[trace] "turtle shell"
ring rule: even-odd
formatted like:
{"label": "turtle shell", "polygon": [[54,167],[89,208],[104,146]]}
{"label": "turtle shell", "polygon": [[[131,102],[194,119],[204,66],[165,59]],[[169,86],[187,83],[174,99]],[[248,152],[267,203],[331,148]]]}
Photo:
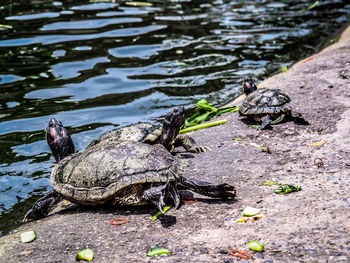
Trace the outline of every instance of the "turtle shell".
{"label": "turtle shell", "polygon": [[272,89],[262,88],[256,90],[249,94],[247,96],[239,108],[241,114],[246,115],[275,114],[289,111],[293,108],[294,104],[291,100],[289,96],[278,89]]}
{"label": "turtle shell", "polygon": [[69,200],[80,204],[95,205],[108,203],[117,204],[126,204],[130,205],[142,202],[142,198],[143,190],[152,185],[164,184],[169,181],[175,181],[182,175],[184,166],[184,161],[171,155],[162,145],[150,145],[138,142],[123,142],[119,143],[109,144],[105,146],[99,145],[87,148],[84,152],[73,154],[63,159],[53,168],[50,179],[53,189]]}
{"label": "turtle shell", "polygon": [[138,123],[135,124],[116,129],[113,130],[102,135],[90,143],[88,146],[89,148],[98,144],[101,146],[111,144],[117,142],[135,141],[151,143],[156,141],[159,137],[161,133],[161,130],[159,126],[148,123]]}

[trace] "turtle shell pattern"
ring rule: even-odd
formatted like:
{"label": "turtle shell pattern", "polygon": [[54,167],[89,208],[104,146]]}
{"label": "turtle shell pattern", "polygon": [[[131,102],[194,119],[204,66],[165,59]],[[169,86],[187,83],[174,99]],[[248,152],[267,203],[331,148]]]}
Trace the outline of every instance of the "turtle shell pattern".
{"label": "turtle shell pattern", "polygon": [[98,145],[88,148],[83,152],[73,154],[63,159],[53,168],[50,179],[52,185],[55,191],[61,194],[67,199],[80,204],[94,205],[110,203],[115,204],[126,204],[130,205],[142,202],[143,189],[147,186],[163,184],[169,181],[177,180],[183,173],[185,165],[184,161],[171,155],[162,145],[150,145],[138,142],[122,142],[104,146]]}
{"label": "turtle shell pattern", "polygon": [[272,89],[262,88],[257,90],[247,95],[247,96],[239,108],[241,114],[245,115],[268,114],[276,114],[289,111],[293,108],[294,104],[291,100],[289,96],[278,89]]}
{"label": "turtle shell pattern", "polygon": [[161,134],[161,130],[159,126],[148,123],[139,123],[135,124],[116,129],[109,132],[103,134],[98,138],[91,142],[88,147],[96,146],[95,145],[99,144],[100,146],[109,144],[117,142],[135,141],[142,142],[155,142]]}

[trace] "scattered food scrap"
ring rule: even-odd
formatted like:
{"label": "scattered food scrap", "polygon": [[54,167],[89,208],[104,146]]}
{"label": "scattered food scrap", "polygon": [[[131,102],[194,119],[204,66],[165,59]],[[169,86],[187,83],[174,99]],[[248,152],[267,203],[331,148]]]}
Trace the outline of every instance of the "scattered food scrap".
{"label": "scattered food scrap", "polygon": [[236,222],[243,223],[256,221],[257,220],[263,218],[263,215],[259,214],[254,216],[248,217],[243,217],[236,220]]}
{"label": "scattered food scrap", "polygon": [[36,238],[36,234],[35,232],[31,230],[31,231],[24,232],[20,234],[21,242],[24,243],[28,243],[34,241]]}
{"label": "scattered food scrap", "polygon": [[300,191],[301,189],[301,187],[300,186],[296,186],[291,184],[285,184],[274,181],[268,181],[263,184],[264,185],[266,186],[271,185],[277,185],[281,186],[279,188],[274,190],[275,193],[280,194],[288,194],[292,192]]}
{"label": "scattered food scrap", "polygon": [[150,219],[153,221],[157,220],[159,217],[160,217],[166,212],[173,207],[171,206],[173,205],[168,205],[167,207],[166,205],[163,209],[164,213],[163,213],[160,211],[159,211]]}
{"label": "scattered food scrap", "polygon": [[312,146],[318,147],[322,146],[327,143],[325,142],[327,141],[322,140],[317,142],[313,143],[307,145]]}
{"label": "scattered food scrap", "polygon": [[150,250],[147,254],[147,256],[151,257],[154,256],[166,254],[168,254],[171,252],[167,249],[163,248],[154,248]]}
{"label": "scattered food scrap", "polygon": [[239,257],[243,259],[244,260],[250,260],[251,258],[251,256],[249,252],[242,252],[237,249],[232,249],[230,252],[231,255],[235,257]]}
{"label": "scattered food scrap", "polygon": [[260,209],[255,208],[248,206],[244,209],[243,214],[243,216],[254,216],[260,213]]}
{"label": "scattered food scrap", "polygon": [[92,261],[93,257],[94,257],[94,253],[93,252],[91,249],[84,249],[82,250],[77,253],[76,260],[78,261],[83,260],[88,261]]}
{"label": "scattered food scrap", "polygon": [[110,221],[110,224],[113,225],[119,225],[126,224],[130,222],[129,219],[125,218],[120,218],[122,219],[117,219]]}
{"label": "scattered food scrap", "polygon": [[303,59],[303,63],[305,63],[314,59],[314,57],[310,57],[304,60]]}
{"label": "scattered food scrap", "polygon": [[249,249],[254,251],[261,252],[264,250],[264,246],[260,243],[256,241],[249,241],[248,243]]}

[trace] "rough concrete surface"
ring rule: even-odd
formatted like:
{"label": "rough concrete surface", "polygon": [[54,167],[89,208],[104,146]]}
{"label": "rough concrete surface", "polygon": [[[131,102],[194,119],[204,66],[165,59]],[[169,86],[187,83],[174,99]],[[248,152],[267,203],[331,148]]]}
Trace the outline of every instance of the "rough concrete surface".
{"label": "rough concrete surface", "polygon": [[[256,240],[265,246],[264,252],[251,252],[253,262],[350,262],[350,63],[350,28],[347,29],[338,43],[309,58],[298,63],[287,71],[260,83],[259,87],[279,88],[287,92],[299,105],[297,109],[311,124],[307,126],[297,125],[290,121],[275,125],[270,130],[258,131],[247,126],[236,113],[225,114],[219,119],[228,119],[227,124],[197,131],[192,134],[199,144],[210,147],[211,151],[196,155],[187,155],[189,165],[186,176],[214,182],[224,182],[235,185],[239,198],[235,201],[219,201],[198,196],[198,203],[185,203],[177,210],[171,209],[160,220],[150,221],[151,216],[157,212],[152,206],[116,208],[91,208],[75,207],[58,211],[43,220],[27,223],[11,234],[0,238],[0,262],[74,262],[76,254],[80,249],[89,248],[95,252],[94,262],[247,262],[228,253],[232,249],[249,251],[247,241]],[[272,191],[278,186],[265,186],[261,183],[268,180],[295,184],[302,187],[301,191],[279,196]],[[261,209],[263,217],[253,222],[236,223],[246,205]],[[163,247],[170,250],[172,254],[150,258],[145,255],[151,247]],[[21,244],[19,234],[28,230],[34,230],[38,236],[33,243]],[[131,223],[118,226],[109,225],[110,220],[127,217]],[[251,143],[269,147],[272,153],[266,153],[255,147]],[[315,163],[315,158],[320,158],[325,165],[318,167]],[[322,146],[308,146],[321,140],[327,142]],[[237,105],[242,97],[232,103]]]}

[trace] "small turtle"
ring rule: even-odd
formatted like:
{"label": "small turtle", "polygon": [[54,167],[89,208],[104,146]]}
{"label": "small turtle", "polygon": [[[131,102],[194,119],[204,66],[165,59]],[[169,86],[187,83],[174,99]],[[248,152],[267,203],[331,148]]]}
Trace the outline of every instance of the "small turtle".
{"label": "small turtle", "polygon": [[275,124],[280,122],[287,116],[291,117],[296,123],[303,124],[310,124],[302,116],[300,113],[295,112],[292,110],[295,105],[295,103],[291,101],[290,97],[279,89],[272,89],[264,88],[258,89],[250,77],[245,77],[243,84],[243,92],[247,95],[242,104],[239,108],[240,115],[243,115],[253,119],[258,122],[261,123],[258,129],[263,129],[267,127],[271,124]]}
{"label": "small turtle", "polygon": [[[105,143],[97,143],[88,147],[83,152],[75,153],[73,142],[68,133],[59,120],[51,119],[47,128],[47,141],[56,160],[60,160],[51,171],[50,181],[53,188],[47,195],[38,200],[25,216],[24,221],[43,218],[48,214],[55,204],[64,199],[83,205],[134,205],[148,203],[153,203],[161,212],[168,198],[173,200],[177,209],[180,203],[180,196],[177,188],[186,189],[214,198],[229,199],[235,197],[235,190],[233,186],[226,184],[213,184],[193,179],[187,179],[183,177],[184,168],[186,164],[184,160],[173,155],[161,144],[152,145],[136,141],[120,141]],[[171,127],[172,131],[166,134],[176,135],[184,120],[180,115],[174,114],[183,121],[178,121],[176,126]],[[163,138],[170,141],[174,139]]]}
{"label": "small turtle", "polygon": [[165,117],[162,128],[158,125],[147,123],[139,123],[120,128],[115,129],[102,135],[90,143],[87,147],[91,147],[96,145],[109,144],[114,142],[131,141],[137,141],[153,145],[154,144],[161,144],[172,153],[176,147],[183,146],[186,151],[196,153],[205,152],[208,148],[204,146],[198,146],[193,138],[187,135],[182,134],[178,135],[181,125],[185,122],[186,116],[184,107],[180,106],[169,112]]}

